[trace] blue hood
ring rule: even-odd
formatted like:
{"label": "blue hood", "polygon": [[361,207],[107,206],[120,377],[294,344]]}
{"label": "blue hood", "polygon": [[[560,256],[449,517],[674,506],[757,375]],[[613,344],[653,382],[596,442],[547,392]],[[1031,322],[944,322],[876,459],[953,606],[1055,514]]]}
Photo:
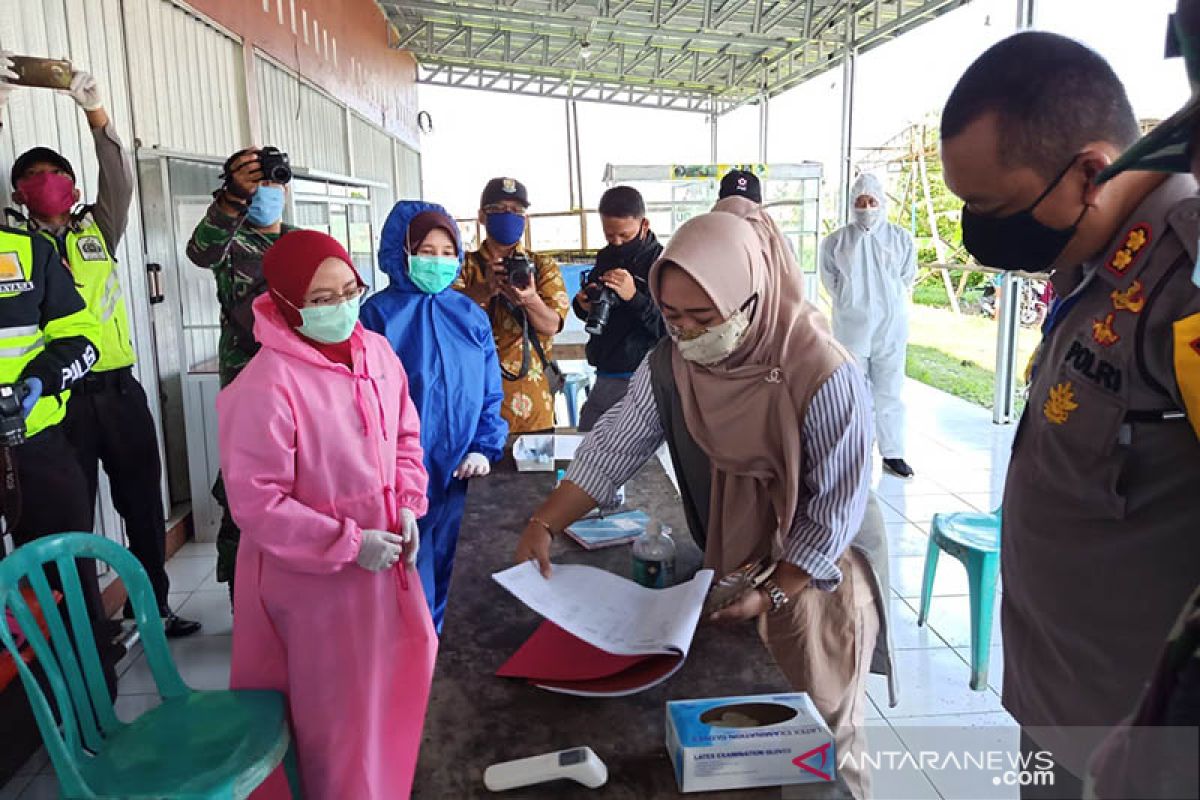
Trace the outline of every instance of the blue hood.
{"label": "blue hood", "polygon": [[452,217],[442,205],[421,201],[403,200],[396,203],[389,215],[382,229],[379,252],[379,266],[389,277],[391,282],[390,289],[406,293],[423,293],[411,281],[408,271],[408,254],[405,247],[409,226],[416,216],[427,211],[434,211],[446,216],[454,227],[455,238],[459,242],[458,251],[461,272],[461,265],[464,254],[461,243],[461,234]]}

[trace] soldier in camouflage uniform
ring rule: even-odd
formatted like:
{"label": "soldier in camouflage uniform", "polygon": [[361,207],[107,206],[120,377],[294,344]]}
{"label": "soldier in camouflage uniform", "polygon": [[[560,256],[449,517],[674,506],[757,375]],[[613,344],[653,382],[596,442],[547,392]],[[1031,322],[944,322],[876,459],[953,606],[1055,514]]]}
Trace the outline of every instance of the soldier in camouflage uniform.
{"label": "soldier in camouflage uniform", "polygon": [[[226,162],[223,174],[225,181],[201,222],[197,225],[187,246],[187,255],[195,264],[214,272],[221,311],[221,332],[219,344],[220,385],[225,388],[260,348],[253,336],[252,302],[267,288],[262,273],[262,257],[280,236],[293,228],[281,222],[286,185],[263,179],[256,147],[233,154]],[[219,475],[212,493],[224,509],[217,544],[218,555],[217,580],[228,583],[232,598],[234,569],[240,532],[229,512],[222,480]]]}

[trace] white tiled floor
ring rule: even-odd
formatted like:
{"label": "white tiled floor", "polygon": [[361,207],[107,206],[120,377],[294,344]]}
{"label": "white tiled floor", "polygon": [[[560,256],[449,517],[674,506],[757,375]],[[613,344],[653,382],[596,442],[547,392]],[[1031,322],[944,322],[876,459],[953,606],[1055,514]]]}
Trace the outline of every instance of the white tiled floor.
{"label": "white tiled floor", "polygon": [[[904,393],[908,411],[907,458],[918,474],[911,482],[880,475],[877,458],[875,485],[888,526],[891,575],[891,623],[899,677],[899,704],[889,709],[884,679],[873,675],[868,686],[871,750],[909,752],[950,747],[946,737],[968,738],[975,749],[991,746],[1010,748],[1016,744],[1016,725],[999,704],[1003,662],[997,602],[987,691],[969,690],[969,618],[964,569],[955,559],[944,557],[940,560],[928,625],[918,628],[916,620],[929,521],[937,511],[990,510],[999,503],[1014,427],[992,425],[989,412],[909,380]],[[205,623],[202,635],[170,643],[183,678],[198,689],[227,686],[231,623],[226,588],[214,580],[215,547],[189,543],[167,567],[172,580],[172,602],[178,613]],[[1016,790],[998,789],[978,771],[879,769],[874,774],[874,796],[880,800],[917,800],[921,798],[1015,798]],[[157,703],[153,682],[138,646],[124,662],[116,710],[123,719],[136,716]],[[0,789],[0,800],[55,797],[56,783],[44,752],[34,757],[9,784]]]}

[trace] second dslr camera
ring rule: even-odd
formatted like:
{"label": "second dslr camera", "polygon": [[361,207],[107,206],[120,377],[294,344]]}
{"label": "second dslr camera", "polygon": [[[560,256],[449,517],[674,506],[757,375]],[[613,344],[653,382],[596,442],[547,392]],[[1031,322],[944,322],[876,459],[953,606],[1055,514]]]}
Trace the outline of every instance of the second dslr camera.
{"label": "second dslr camera", "polygon": [[519,289],[525,289],[529,287],[535,278],[536,270],[534,266],[525,255],[515,252],[503,259],[503,264],[508,283],[513,287]]}
{"label": "second dslr camera", "polygon": [[291,182],[293,175],[288,154],[272,146],[265,146],[259,152],[259,162],[262,173],[263,180],[282,184]]}
{"label": "second dslr camera", "polygon": [[612,310],[621,301],[616,292],[599,281],[604,273],[592,270],[585,279],[585,283],[590,309],[584,330],[590,335],[601,335],[608,324]]}

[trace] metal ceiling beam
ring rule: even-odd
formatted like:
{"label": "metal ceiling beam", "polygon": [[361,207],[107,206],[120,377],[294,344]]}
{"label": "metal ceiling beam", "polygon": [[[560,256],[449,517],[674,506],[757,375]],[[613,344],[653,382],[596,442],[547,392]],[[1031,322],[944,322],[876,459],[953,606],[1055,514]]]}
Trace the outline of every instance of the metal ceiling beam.
{"label": "metal ceiling beam", "polygon": [[[726,33],[682,27],[676,28],[664,24],[659,26],[617,18],[591,17],[568,13],[538,12],[500,8],[457,0],[404,0],[403,7],[406,11],[423,13],[428,21],[444,20],[449,24],[465,25],[470,20],[507,29],[515,22],[524,22],[536,25],[542,33],[553,33],[546,28],[564,28],[564,35],[575,35],[585,39],[592,31],[603,31],[662,39],[684,39],[702,43],[722,45],[732,44],[755,48],[785,48],[792,41],[785,37],[771,37],[745,33]],[[676,14],[689,4],[689,0],[683,0],[666,13]],[[402,27],[408,27],[401,21],[392,20]],[[678,45],[663,43],[664,48]]]}
{"label": "metal ceiling beam", "polygon": [[[420,61],[420,82],[476,88],[507,88],[518,93],[681,108],[724,114],[744,104],[781,93],[842,63],[847,14],[854,20],[856,49],[862,53],[969,0],[657,0],[427,0],[380,0],[396,30],[392,46],[410,48]],[[583,40],[592,45],[587,61],[578,57]]]}

